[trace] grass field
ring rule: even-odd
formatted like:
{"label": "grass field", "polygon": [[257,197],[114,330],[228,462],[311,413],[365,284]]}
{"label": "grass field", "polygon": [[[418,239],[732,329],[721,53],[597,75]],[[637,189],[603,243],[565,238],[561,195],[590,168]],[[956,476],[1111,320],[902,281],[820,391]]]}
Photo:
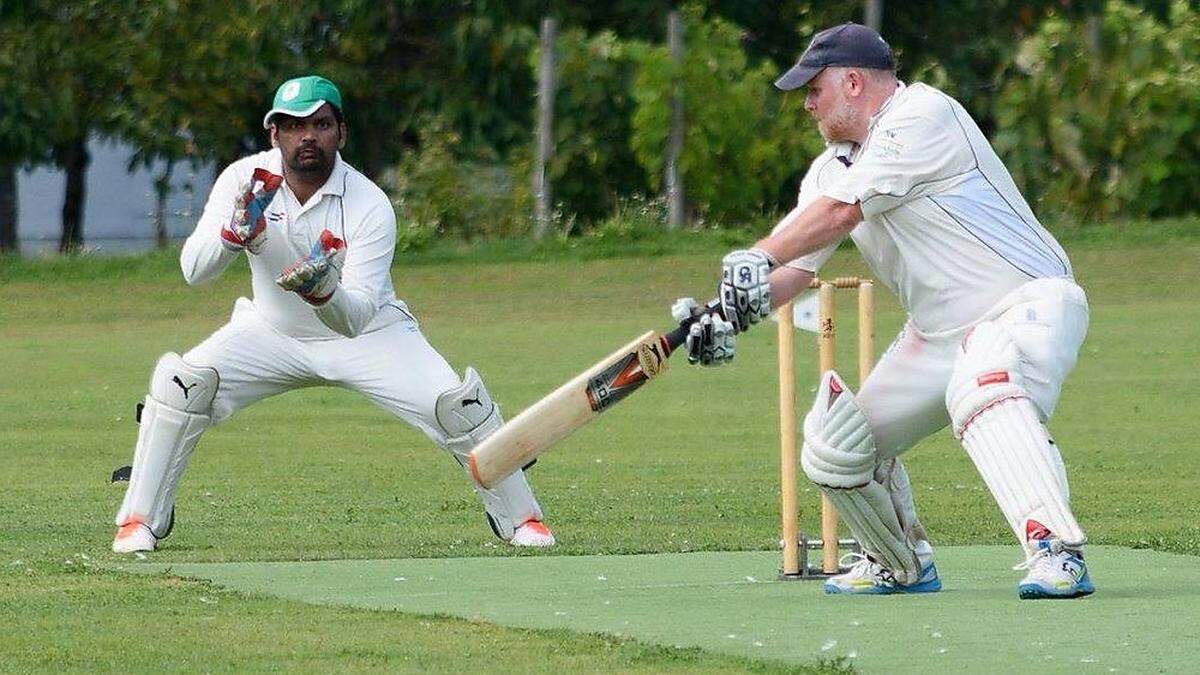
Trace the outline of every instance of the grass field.
{"label": "grass field", "polygon": [[[0,544],[0,612],[11,619],[0,643],[0,669],[408,670],[780,670],[784,664],[561,631],[519,630],[450,618],[307,604],[162,576],[134,577],[110,569],[118,559],[107,551],[122,489],[106,484],[111,468],[129,462],[136,430],[131,417],[159,354],[192,346],[225,322],[234,299],[249,288],[244,266],[201,289],[186,288],[167,255],[136,261],[0,262]],[[744,336],[735,366],[703,372],[678,361],[670,374],[556,448],[530,475],[561,543],[552,553],[512,551],[495,544],[467,482],[452,461],[412,430],[350,393],[329,388],[295,392],[258,404],[204,436],[178,494],[179,524],[155,562],[264,561],[771,550],[777,545],[778,473],[773,329]],[[1092,542],[1200,555],[1200,469],[1195,454],[1200,308],[1200,238],[1184,237],[1144,244],[1125,236],[1117,247],[1093,240],[1066,246],[1093,306],[1090,335],[1051,426],[1069,464],[1074,504]],[[472,258],[396,265],[395,285],[417,314],[428,337],[459,370],[474,364],[509,416],[646,328],[668,326],[667,307],[677,295],[705,295],[713,284],[721,246],[693,244],[687,255],[591,260],[563,255],[534,262],[488,263],[486,249]],[[961,449],[943,431],[906,455],[922,514],[936,544],[1007,544],[1011,535]],[[893,298],[881,293],[878,321],[881,351],[902,320]],[[801,397],[812,385],[814,349],[800,338]],[[840,252],[828,272],[864,273],[853,253]],[[814,512],[807,508],[804,527],[815,529]]]}

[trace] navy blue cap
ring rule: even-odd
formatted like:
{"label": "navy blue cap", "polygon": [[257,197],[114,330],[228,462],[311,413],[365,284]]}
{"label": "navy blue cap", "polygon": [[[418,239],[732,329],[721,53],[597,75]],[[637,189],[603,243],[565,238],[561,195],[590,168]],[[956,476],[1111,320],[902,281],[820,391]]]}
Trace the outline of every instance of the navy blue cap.
{"label": "navy blue cap", "polygon": [[775,81],[775,86],[782,90],[792,90],[805,86],[825,68],[836,66],[894,70],[895,62],[891,49],[881,36],[871,28],[856,23],[846,23],[822,31],[816,34],[796,64]]}

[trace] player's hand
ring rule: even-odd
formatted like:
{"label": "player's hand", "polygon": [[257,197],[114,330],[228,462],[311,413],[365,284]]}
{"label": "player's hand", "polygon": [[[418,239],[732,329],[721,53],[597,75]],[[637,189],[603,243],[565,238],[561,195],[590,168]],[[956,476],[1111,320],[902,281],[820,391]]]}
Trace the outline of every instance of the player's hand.
{"label": "player's hand", "polygon": [[718,293],[722,315],[732,325],[735,332],[740,333],[769,316],[771,309],[771,296],[768,278],[770,269],[776,263],[766,252],[756,249],[733,251],[722,260],[723,274]]}
{"label": "player's hand", "polygon": [[688,362],[705,366],[715,366],[725,364],[733,359],[735,350],[735,332],[731,324],[723,319],[717,310],[719,303],[715,300],[705,307],[701,307],[693,298],[681,298],[671,307],[672,316],[681,323],[691,318],[699,317],[690,327],[685,342]]}
{"label": "player's hand", "polygon": [[302,258],[287,267],[276,280],[277,285],[284,290],[294,292],[311,305],[321,306],[331,298],[340,282],[340,270],[346,247],[346,243],[328,230],[324,230],[308,256]]}
{"label": "player's hand", "polygon": [[221,231],[222,243],[230,250],[239,251],[244,249],[253,254],[257,254],[267,239],[265,211],[285,179],[262,168],[256,168],[249,183],[245,185],[235,200],[233,214],[230,221]]}

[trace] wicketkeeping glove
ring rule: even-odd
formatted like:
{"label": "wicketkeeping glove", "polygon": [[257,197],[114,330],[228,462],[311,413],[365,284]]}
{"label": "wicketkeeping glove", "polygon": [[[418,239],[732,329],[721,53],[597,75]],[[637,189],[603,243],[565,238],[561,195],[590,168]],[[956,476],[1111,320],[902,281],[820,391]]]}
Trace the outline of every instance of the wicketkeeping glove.
{"label": "wicketkeeping glove", "polygon": [[689,329],[685,342],[688,362],[705,366],[716,366],[729,362],[734,358],[736,337],[732,325],[715,312],[719,304],[715,300],[705,307],[700,307],[693,298],[680,298],[672,307],[672,316],[680,323],[693,316],[700,317]]}
{"label": "wicketkeeping glove", "polygon": [[313,246],[309,255],[298,260],[286,268],[276,280],[277,285],[284,290],[295,292],[310,305],[319,306],[327,302],[334,293],[340,282],[340,270],[346,249],[345,242],[325,229]]}
{"label": "wicketkeeping glove", "polygon": [[253,254],[257,254],[267,239],[265,211],[284,181],[283,176],[274,174],[265,169],[256,168],[250,181],[235,200],[233,216],[228,224],[224,226],[221,232],[222,243],[230,250],[239,251],[244,249]]}
{"label": "wicketkeeping glove", "polygon": [[751,326],[769,316],[771,309],[771,297],[768,277],[770,269],[777,264],[766,252],[756,249],[732,251],[722,261],[723,275],[718,294],[723,316],[732,325],[735,332],[743,332]]}

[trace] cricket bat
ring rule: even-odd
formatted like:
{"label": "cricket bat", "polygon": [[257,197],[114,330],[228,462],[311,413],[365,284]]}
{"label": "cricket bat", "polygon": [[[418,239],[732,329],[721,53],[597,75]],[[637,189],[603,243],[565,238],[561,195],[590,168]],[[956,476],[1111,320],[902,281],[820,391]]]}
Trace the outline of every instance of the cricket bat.
{"label": "cricket bat", "polygon": [[686,338],[689,328],[696,318],[690,318],[666,335],[651,330],[614,352],[523,411],[478,445],[469,455],[469,468],[475,481],[484,488],[491,488],[538,457],[542,453],[575,430],[583,426],[665,371],[671,354]]}

